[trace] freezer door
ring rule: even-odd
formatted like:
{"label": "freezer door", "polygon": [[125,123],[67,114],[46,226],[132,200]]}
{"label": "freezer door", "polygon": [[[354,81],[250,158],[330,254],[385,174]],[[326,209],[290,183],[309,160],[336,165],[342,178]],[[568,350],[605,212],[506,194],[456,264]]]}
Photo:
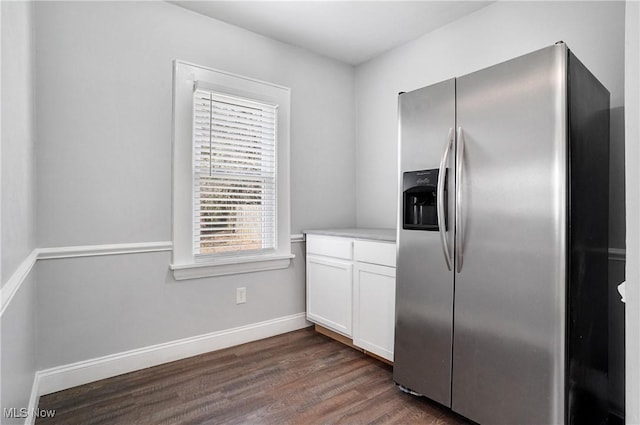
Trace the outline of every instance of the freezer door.
{"label": "freezer door", "polygon": [[[448,269],[443,250],[442,237],[449,246],[449,253],[453,256],[453,196],[447,196],[449,218],[440,220],[444,232],[441,237],[438,227],[424,226],[420,229],[403,229],[403,218],[411,215],[403,213],[404,205],[403,184],[431,179],[430,184],[434,185],[433,176],[437,174],[439,179],[446,174],[446,193],[451,195],[453,188],[453,142],[448,159],[442,168],[443,173],[432,171],[439,169],[442,157],[455,127],[455,80],[451,79],[438,84],[399,95],[399,206],[395,341],[394,356],[394,380],[399,384],[450,407],[453,300],[453,272]],[[419,208],[430,208],[431,213],[437,209],[428,205],[433,199],[428,202],[412,193],[406,199],[419,200]],[[403,182],[403,173],[419,170],[432,170],[428,173],[411,175]]]}
{"label": "freezer door", "polygon": [[453,352],[452,410],[481,424],[559,424],[564,422],[564,374],[566,203],[567,190],[566,67],[567,51],[565,45],[556,45],[457,79],[457,117],[460,135],[458,149],[463,145],[459,218],[460,255],[456,260],[462,269],[455,277],[455,327]]}

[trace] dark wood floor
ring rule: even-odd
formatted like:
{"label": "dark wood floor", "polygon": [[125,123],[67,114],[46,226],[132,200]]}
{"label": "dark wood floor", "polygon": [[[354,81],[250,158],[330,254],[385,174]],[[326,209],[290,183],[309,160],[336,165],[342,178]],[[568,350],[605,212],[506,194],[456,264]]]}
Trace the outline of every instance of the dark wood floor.
{"label": "dark wood floor", "polygon": [[41,397],[39,409],[56,409],[55,418],[39,418],[36,424],[127,424],[379,424],[465,424],[462,418],[427,400],[401,393],[392,381],[392,367],[308,329],[303,330],[126,374]]}

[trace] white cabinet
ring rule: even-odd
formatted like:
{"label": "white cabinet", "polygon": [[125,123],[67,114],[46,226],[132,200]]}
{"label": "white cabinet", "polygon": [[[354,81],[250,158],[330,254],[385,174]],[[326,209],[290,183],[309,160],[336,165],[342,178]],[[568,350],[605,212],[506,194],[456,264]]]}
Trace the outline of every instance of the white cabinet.
{"label": "white cabinet", "polygon": [[353,344],[388,360],[393,362],[394,327],[395,309],[395,268],[364,263],[355,263],[354,270],[353,334]]}
{"label": "white cabinet", "polygon": [[352,345],[393,362],[394,323],[395,319],[395,243],[330,236],[307,234],[307,318],[314,323],[352,339]]}
{"label": "white cabinet", "polygon": [[353,320],[353,344],[390,361],[393,361],[394,330],[395,320],[395,244],[387,243],[363,241],[356,241],[354,271]]}
{"label": "white cabinet", "polygon": [[352,287],[353,273],[352,250],[353,241],[345,238],[326,237],[307,235],[307,319],[348,337],[352,337]]}
{"label": "white cabinet", "polygon": [[307,255],[307,319],[347,336],[352,337],[352,263],[344,261]]}

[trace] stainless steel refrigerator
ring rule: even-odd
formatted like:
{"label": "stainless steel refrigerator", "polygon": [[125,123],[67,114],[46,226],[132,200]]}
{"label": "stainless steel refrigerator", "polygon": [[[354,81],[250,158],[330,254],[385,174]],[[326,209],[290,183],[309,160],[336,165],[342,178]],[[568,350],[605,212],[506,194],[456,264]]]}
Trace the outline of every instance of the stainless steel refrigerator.
{"label": "stainless steel refrigerator", "polygon": [[560,43],[473,73],[399,95],[399,203],[394,381],[407,391],[427,397],[480,424],[595,424],[607,421],[607,302],[609,93],[564,44]]}

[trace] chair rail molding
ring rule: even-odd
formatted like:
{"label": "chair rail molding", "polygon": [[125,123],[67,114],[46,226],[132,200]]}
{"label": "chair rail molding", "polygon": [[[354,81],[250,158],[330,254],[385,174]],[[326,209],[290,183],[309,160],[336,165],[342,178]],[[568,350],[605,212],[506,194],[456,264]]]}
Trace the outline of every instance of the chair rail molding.
{"label": "chair rail molding", "polygon": [[0,289],[1,306],[0,309],[0,316],[1,318],[13,298],[20,288],[24,281],[30,273],[38,258],[38,249],[34,249],[22,262],[8,280]]}
{"label": "chair rail molding", "polygon": [[110,255],[168,251],[172,250],[172,243],[169,241],[162,241],[158,242],[126,243],[113,244],[91,245],[58,247],[38,248],[38,259],[42,260],[49,259]]}
{"label": "chair rail molding", "polygon": [[[35,265],[38,260],[45,260],[69,258],[114,255],[171,251],[173,247],[172,241],[155,241],[153,242],[146,242],[90,245],[36,248],[24,259],[4,285],[0,289],[0,297],[1,301],[0,312],[0,317],[2,316],[13,298]],[[289,242],[293,243],[305,242],[304,234],[292,234]]]}

